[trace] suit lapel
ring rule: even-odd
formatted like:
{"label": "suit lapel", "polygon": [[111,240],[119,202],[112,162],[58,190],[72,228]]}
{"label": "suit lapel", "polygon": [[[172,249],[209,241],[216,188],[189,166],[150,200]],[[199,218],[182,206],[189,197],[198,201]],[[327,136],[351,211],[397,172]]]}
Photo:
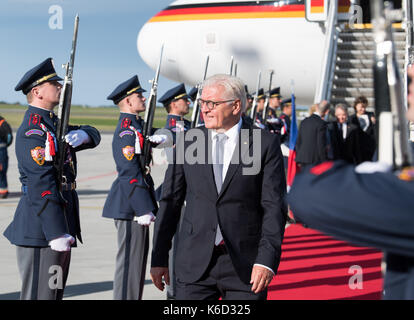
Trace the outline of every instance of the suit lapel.
{"label": "suit lapel", "polygon": [[217,198],[218,195],[216,186],[214,176],[212,161],[212,154],[210,149],[209,151],[209,144],[211,147],[211,131],[204,127],[202,127],[205,139],[205,153],[206,157],[205,161],[206,164],[201,166],[203,169],[204,175],[206,180],[205,181],[207,185],[208,190],[213,190],[214,198]]}

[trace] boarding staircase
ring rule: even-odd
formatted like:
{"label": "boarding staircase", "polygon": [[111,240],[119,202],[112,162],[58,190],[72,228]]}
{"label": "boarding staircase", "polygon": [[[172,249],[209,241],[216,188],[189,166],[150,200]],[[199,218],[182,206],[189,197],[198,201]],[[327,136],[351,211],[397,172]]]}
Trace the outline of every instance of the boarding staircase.
{"label": "boarding staircase", "polygon": [[[351,115],[354,112],[353,103],[356,97],[361,96],[367,97],[369,103],[368,111],[374,111],[374,92],[373,65],[375,54],[375,43],[373,37],[373,32],[371,24],[351,24],[346,20],[338,18],[338,0],[329,1],[329,7],[326,19],[323,22],[325,30],[325,46],[324,55],[322,59],[322,68],[319,81],[317,85],[314,102],[317,103],[323,100],[328,100],[334,105],[341,103],[347,104]],[[408,28],[402,23],[393,25],[393,38],[401,77],[404,82],[406,78],[405,67],[409,56],[409,48],[414,47],[407,45],[413,41],[413,28]],[[410,25],[412,25],[412,15],[405,20],[406,24],[410,21]],[[407,12],[412,10],[412,3],[408,2],[408,8]]]}
{"label": "boarding staircase", "polygon": [[[374,43],[372,29],[370,28],[351,29],[346,26],[337,26],[338,36],[336,55],[334,60],[331,94],[330,100],[332,104],[344,103],[352,107],[355,98],[362,95],[368,98],[370,108],[374,107],[373,70],[373,62],[375,46]],[[404,29],[398,27],[393,29],[396,52],[401,75],[404,75],[404,70],[406,43],[406,33]]]}

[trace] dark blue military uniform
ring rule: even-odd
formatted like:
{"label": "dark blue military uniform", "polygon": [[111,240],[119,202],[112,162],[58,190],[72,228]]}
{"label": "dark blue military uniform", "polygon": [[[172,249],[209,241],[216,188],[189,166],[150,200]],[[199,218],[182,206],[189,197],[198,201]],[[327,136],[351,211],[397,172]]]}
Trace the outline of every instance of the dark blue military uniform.
{"label": "dark blue military uniform", "polygon": [[103,217],[117,219],[124,219],[131,220],[135,217],[155,211],[155,207],[151,197],[153,185],[149,175],[146,181],[140,169],[139,159],[141,155],[136,153],[136,142],[137,136],[140,141],[139,149],[142,148],[143,139],[142,134],[142,122],[141,118],[134,114],[121,113],[118,124],[115,130],[112,145],[112,152],[118,174],[117,178],[113,183],[104,206],[103,213]]}
{"label": "dark blue military uniform", "polygon": [[295,217],[310,227],[338,238],[358,245],[378,248],[384,251],[387,269],[384,281],[384,299],[414,299],[414,217],[413,213],[414,201],[414,169],[410,168],[398,173],[388,173],[380,172],[368,174],[360,174],[355,172],[355,167],[343,161],[326,162],[311,168],[306,169],[295,177],[295,181],[287,198]]}
{"label": "dark blue military uniform", "polygon": [[[76,184],[76,171],[77,165],[76,152],[97,146],[100,141],[100,134],[95,128],[88,126],[70,126],[68,131],[82,129],[92,138],[89,144],[84,144],[76,148],[68,147],[68,151],[64,169],[66,180],[62,193],[64,200],[60,198],[53,162],[46,159],[46,147],[48,136],[48,132],[55,135],[57,122],[57,118],[52,112],[35,107],[30,106],[26,112],[21,125],[16,134],[16,153],[22,188],[22,196],[20,200],[13,220],[4,233],[11,243],[20,246],[26,246],[47,247],[49,241],[68,233],[82,242],[79,218],[79,204],[77,194],[75,190]],[[66,220],[62,209],[65,205]]]}
{"label": "dark blue military uniform", "polygon": [[[79,218],[79,205],[77,193],[75,192],[77,169],[76,152],[85,149],[92,148],[98,145],[100,141],[100,134],[95,128],[88,126],[69,126],[68,131],[82,130],[88,135],[88,141],[75,148],[68,145],[63,169],[64,183],[58,187],[56,172],[53,161],[57,153],[56,129],[57,119],[53,112],[30,105],[16,134],[16,153],[22,188],[22,195],[15,213],[13,220],[4,233],[5,237],[13,244],[17,246],[17,260],[22,282],[21,299],[62,299],[69,268],[71,251],[60,251],[61,247],[52,249],[48,246],[50,241],[57,241],[74,237],[75,241],[71,246],[76,246],[76,238],[82,242]],[[34,88],[49,82],[48,86],[53,86],[58,94],[58,81],[62,80],[56,73],[53,66],[52,59],[50,57],[27,72],[14,89],[27,94]],[[50,281],[50,267],[57,268],[57,277],[62,280],[56,285]],[[42,103],[38,98],[35,103]],[[69,242],[65,242],[67,247]]]}
{"label": "dark blue military uniform", "polygon": [[[142,298],[149,244],[149,236],[148,227],[138,224],[135,217],[143,216],[151,212],[155,214],[157,209],[151,176],[142,174],[140,163],[140,159],[143,148],[144,139],[142,135],[143,121],[137,114],[125,113],[121,112],[118,123],[114,133],[112,144],[112,152],[118,174],[109,191],[103,210],[103,217],[114,219],[117,231],[118,253],[117,251],[114,284],[114,300],[138,300]],[[137,75],[120,84],[107,98],[118,104],[125,98],[135,93],[139,94],[146,91],[140,85]]]}

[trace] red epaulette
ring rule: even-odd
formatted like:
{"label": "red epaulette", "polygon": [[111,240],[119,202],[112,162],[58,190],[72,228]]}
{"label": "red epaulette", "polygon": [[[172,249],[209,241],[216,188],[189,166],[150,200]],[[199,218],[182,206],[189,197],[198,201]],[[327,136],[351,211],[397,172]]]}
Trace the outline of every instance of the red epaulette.
{"label": "red epaulette", "polygon": [[128,118],[123,118],[121,124],[122,122],[121,127],[122,128],[129,128],[129,127],[131,124],[131,120]]}
{"label": "red epaulette", "polygon": [[42,118],[40,115],[33,113],[30,115],[29,122],[29,126],[34,125],[41,127],[40,126],[41,122],[41,118]]}

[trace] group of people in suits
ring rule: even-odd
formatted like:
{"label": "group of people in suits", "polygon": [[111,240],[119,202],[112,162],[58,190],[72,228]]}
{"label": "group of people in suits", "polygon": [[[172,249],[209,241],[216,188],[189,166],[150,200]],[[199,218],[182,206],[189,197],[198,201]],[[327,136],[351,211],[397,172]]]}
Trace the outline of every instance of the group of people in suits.
{"label": "group of people in suits", "polygon": [[349,117],[348,112],[348,106],[342,103],[335,105],[334,112],[335,117],[333,121],[329,121],[329,117],[331,109],[330,103],[326,100],[314,105],[309,117],[305,118],[302,122],[300,126],[296,143],[296,162],[302,167],[307,165],[319,163],[328,160],[337,160],[341,159],[353,164],[357,165],[365,161],[371,161],[375,155],[376,145],[375,126],[376,122],[374,114],[366,111],[368,104],[367,97],[361,96],[355,99],[354,106],[355,113]]}
{"label": "group of people in suits", "polygon": [[[200,142],[204,147],[200,161],[194,164],[188,160],[170,162],[158,199],[150,175],[140,164],[144,139],[148,139],[154,147],[165,143],[168,137],[157,133],[142,137],[143,121],[139,115],[145,108],[145,99],[138,77],[134,76],[118,85],[108,97],[119,108],[120,116],[112,141],[112,152],[118,174],[110,189],[103,210],[103,217],[113,219],[117,233],[118,251],[115,258],[114,299],[141,299],[149,244],[148,227],[156,221],[151,258],[151,276],[155,285],[160,289],[170,282],[169,253],[174,235],[178,238],[174,255],[174,299],[266,299],[268,286],[278,268],[286,219],[286,207],[284,201],[286,189],[283,160],[278,136],[255,127],[243,120],[242,113],[246,111],[246,92],[243,82],[234,76],[216,75],[205,80],[199,101],[204,125],[190,130],[190,122],[183,118],[189,111],[189,96],[182,84],[170,90],[159,99],[168,112],[166,127],[173,134],[172,149],[175,161],[178,140],[175,136],[179,130],[185,133],[197,131],[204,138]],[[82,241],[79,214],[79,203],[76,191],[76,152],[96,147],[100,141],[99,130],[87,125],[70,126],[66,135],[67,149],[62,186],[57,184],[58,179],[54,161],[57,153],[56,128],[58,120],[53,111],[59,102],[62,85],[53,65],[52,59],[48,58],[25,74],[15,88],[26,96],[29,106],[16,135],[16,153],[22,186],[22,195],[12,221],[3,234],[17,249],[18,266],[22,281],[21,299],[62,299],[69,270],[72,248]],[[191,142],[182,140],[185,151],[192,147]],[[251,172],[251,166],[260,168],[257,172]],[[253,152],[253,161],[243,161],[250,158]]]}
{"label": "group of people in suits", "polygon": [[[412,210],[414,203],[414,168],[409,166],[394,170],[388,163],[366,161],[356,166],[345,161],[326,161],[316,165],[304,168],[301,173],[297,175],[287,198],[289,204],[296,217],[311,228],[316,229],[340,239],[362,246],[378,248],[384,252],[384,260],[386,267],[383,285],[383,298],[391,300],[414,300],[414,246],[413,227],[414,221]],[[414,121],[414,81],[409,85],[408,108],[406,115],[407,121]],[[365,133],[369,130],[369,123],[375,122],[368,115],[361,118],[357,112],[356,117],[361,120],[360,124]],[[414,79],[414,68],[410,67],[408,71],[409,78]]]}

